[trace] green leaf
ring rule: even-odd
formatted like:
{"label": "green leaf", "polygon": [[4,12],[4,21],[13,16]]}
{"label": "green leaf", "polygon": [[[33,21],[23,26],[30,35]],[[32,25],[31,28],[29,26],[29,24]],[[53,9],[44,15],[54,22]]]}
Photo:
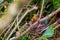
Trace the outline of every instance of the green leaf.
{"label": "green leaf", "polygon": [[55,9],[60,7],[60,0],[53,0],[53,4]]}
{"label": "green leaf", "polygon": [[20,40],[27,40],[28,36],[28,34],[26,34],[22,37],[18,39]]}
{"label": "green leaf", "polygon": [[12,3],[14,1],[12,0],[8,0],[9,3]]}
{"label": "green leaf", "polygon": [[48,38],[46,38],[42,36],[42,37],[39,38],[39,40],[46,40]]}
{"label": "green leaf", "polygon": [[46,40],[48,38],[52,37],[54,34],[54,28],[55,24],[51,24],[49,28],[43,33],[42,37],[39,38],[39,40]]}
{"label": "green leaf", "polygon": [[2,37],[0,35],[0,40],[2,40]]}

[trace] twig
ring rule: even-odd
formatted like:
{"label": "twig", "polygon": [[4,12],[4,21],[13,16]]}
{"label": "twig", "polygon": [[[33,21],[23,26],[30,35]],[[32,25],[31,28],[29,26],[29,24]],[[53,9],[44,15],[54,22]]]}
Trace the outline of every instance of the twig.
{"label": "twig", "polygon": [[32,1],[33,0],[30,0],[28,4],[26,5],[26,9]]}
{"label": "twig", "polygon": [[[56,21],[58,23],[56,24],[57,26],[56,25],[54,29],[56,29],[60,27],[60,24],[59,24],[60,23],[60,18]],[[58,24],[58,25],[57,24]]]}
{"label": "twig", "polygon": [[42,0],[42,4],[40,14],[39,19],[41,19],[42,13],[44,6],[44,0]]}
{"label": "twig", "polygon": [[[41,22],[48,19],[49,18],[53,16],[59,12],[60,10],[60,8],[58,9],[57,10],[53,12],[49,15],[41,19],[40,22]],[[29,31],[30,31],[30,29],[34,28],[34,27],[38,22],[37,21],[33,24],[26,30],[21,34],[20,33],[19,37],[15,37],[18,38],[22,36]]]}
{"label": "twig", "polygon": [[56,29],[60,27],[60,24],[59,24],[53,29]]}
{"label": "twig", "polygon": [[[54,29],[58,28],[60,25],[58,25],[57,25],[58,23],[58,22],[60,19],[57,20],[57,21],[52,24],[54,24],[58,26],[55,27]],[[46,29],[50,27],[49,25],[51,24],[46,25],[49,27],[47,27],[40,32],[41,33],[46,30]],[[52,20],[53,20],[53,19],[52,18]]]}
{"label": "twig", "polygon": [[56,20],[56,16],[53,16],[53,17],[49,23],[50,24],[46,24],[49,25],[55,21]]}
{"label": "twig", "polygon": [[[8,30],[5,34],[4,37],[6,36],[9,31],[10,31],[13,26],[13,25],[15,22],[17,18],[17,16],[15,19]],[[21,9],[17,15],[18,17],[20,15],[23,9]]]}
{"label": "twig", "polygon": [[40,22],[48,19],[49,18],[50,18],[56,14],[60,11],[60,8],[57,9],[57,10],[53,12],[49,15],[41,19]]}
{"label": "twig", "polygon": [[10,26],[10,25],[5,29],[4,30],[0,35],[1,36]]}
{"label": "twig", "polygon": [[34,7],[26,11],[25,13],[21,18],[18,23],[14,28],[6,40],[8,40],[12,34],[13,34],[16,29],[17,27],[18,29],[18,26],[26,15],[33,10],[36,10],[37,8],[35,5]]}

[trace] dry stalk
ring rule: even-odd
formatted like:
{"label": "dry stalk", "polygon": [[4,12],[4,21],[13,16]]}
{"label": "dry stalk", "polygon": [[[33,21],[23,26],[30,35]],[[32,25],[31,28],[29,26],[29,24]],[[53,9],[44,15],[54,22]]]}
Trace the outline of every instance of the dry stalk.
{"label": "dry stalk", "polygon": [[33,10],[36,10],[38,8],[36,6],[32,7],[34,8],[28,9],[27,10],[25,13],[21,18],[17,24],[9,35],[6,40],[8,40],[10,37],[18,27],[18,26],[26,15]]}
{"label": "dry stalk", "polygon": [[42,4],[40,14],[39,18],[41,18],[43,9],[44,7],[43,8],[44,4],[44,0],[42,0]]}
{"label": "dry stalk", "polygon": [[60,24],[59,24],[53,29],[56,29],[60,27]]}
{"label": "dry stalk", "polygon": [[4,34],[6,30],[11,26],[9,25],[6,29],[5,28],[3,32],[2,30],[2,34],[1,32],[0,36]]}
{"label": "dry stalk", "polygon": [[[40,18],[40,22],[41,22],[48,19],[49,18],[53,16],[59,12],[60,10],[60,8],[57,9],[57,10],[53,12],[49,15],[41,19]],[[22,33],[19,35],[20,36],[15,38],[17,39],[18,38],[22,36],[33,28],[34,28],[34,26],[39,22],[37,21],[33,24],[27,29]]]}
{"label": "dry stalk", "polygon": [[41,19],[40,18],[40,22],[48,19],[55,15],[59,12],[60,12],[60,8],[57,9],[57,10],[53,12],[49,15]]}
{"label": "dry stalk", "polygon": [[21,9],[17,15],[15,19],[8,30],[5,34],[4,37],[6,37],[6,36],[13,26],[16,20],[17,20],[17,16],[18,18],[21,13],[23,9]]}

